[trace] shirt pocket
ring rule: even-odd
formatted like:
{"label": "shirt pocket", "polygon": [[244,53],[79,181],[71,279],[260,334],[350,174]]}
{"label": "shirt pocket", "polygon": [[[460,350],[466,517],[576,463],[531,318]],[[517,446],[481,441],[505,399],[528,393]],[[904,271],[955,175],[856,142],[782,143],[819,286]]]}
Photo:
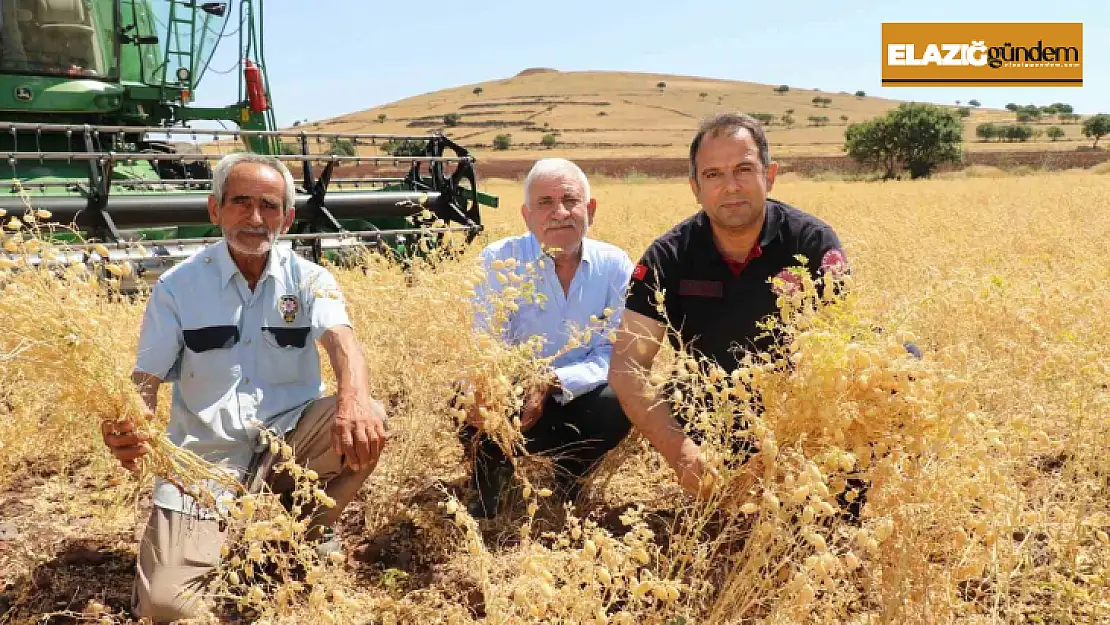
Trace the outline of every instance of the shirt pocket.
{"label": "shirt pocket", "polygon": [[272,384],[286,384],[300,381],[302,376],[311,345],[310,341],[311,327],[262,327],[263,348],[259,354],[259,372],[263,380]]}
{"label": "shirt pocket", "polygon": [[240,337],[238,327],[233,325],[197,327],[183,330],[183,340],[185,344],[179,381],[182,399],[191,412],[199,413],[220,403],[234,387],[240,377],[241,369],[234,348]]}

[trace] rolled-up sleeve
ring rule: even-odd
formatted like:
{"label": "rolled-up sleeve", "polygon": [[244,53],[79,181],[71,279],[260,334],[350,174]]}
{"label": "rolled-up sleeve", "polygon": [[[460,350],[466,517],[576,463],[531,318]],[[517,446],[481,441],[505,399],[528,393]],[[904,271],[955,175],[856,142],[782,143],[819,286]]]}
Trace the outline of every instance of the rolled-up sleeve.
{"label": "rolled-up sleeve", "polygon": [[343,294],[336,280],[330,272],[322,270],[313,278],[309,294],[311,305],[311,316],[312,336],[314,341],[318,341],[331,328],[344,325],[353,327],[348,315]]}
{"label": "rolled-up sleeve", "polygon": [[183,345],[183,334],[179,311],[172,293],[164,282],[158,281],[153,288],[145,309],[139,338],[135,370],[166,380],[180,356]]}

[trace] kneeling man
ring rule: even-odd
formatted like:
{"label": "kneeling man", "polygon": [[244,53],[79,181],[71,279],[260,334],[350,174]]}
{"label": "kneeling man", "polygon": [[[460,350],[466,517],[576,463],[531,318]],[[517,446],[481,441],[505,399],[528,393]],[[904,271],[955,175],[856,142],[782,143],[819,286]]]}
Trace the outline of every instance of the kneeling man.
{"label": "kneeling man", "polygon": [[[527,453],[552,455],[556,471],[559,495],[570,500],[577,498],[582,479],[599,460],[625,438],[631,426],[607,381],[612,346],[608,329],[617,327],[633,265],[627,254],[615,246],[585,237],[597,207],[584,172],[566,159],[544,159],[536,162],[524,181],[524,202],[521,209],[528,233],[494,242],[481,253],[489,276],[477,290],[479,311],[490,310],[489,301],[503,290],[493,266],[503,267],[506,260],[515,259],[515,264],[501,271],[514,271],[535,283],[536,293],[543,295],[543,303],[524,302],[511,314],[503,330],[503,339],[517,345],[536,335],[544,337],[541,358],[556,355],[546,380],[525,391],[525,402],[520,417]],[[497,512],[500,493],[512,474],[512,466],[501,448],[481,431],[477,405],[471,407],[468,424],[462,432],[463,443],[474,447],[473,499],[467,507],[472,516],[488,519]],[[568,349],[577,330],[593,327],[589,340]]]}
{"label": "kneeling man", "polygon": [[[290,228],[294,218],[294,181],[287,168],[273,157],[242,153],[226,156],[213,170],[213,192],[208,201],[210,219],[222,229],[223,239],[166,272],[154,286],[143,318],[134,378],[151,414],[156,410],[158,386],[167,380],[173,383],[168,436],[173,443],[225,469],[254,493],[267,483],[274,492],[287,493],[294,488],[289,474],[271,472],[274,459],[260,438],[260,427],[284,436],[299,464],[317,472],[335,506],[314,511],[309,520],[309,538],[323,537],[375,467],[386,438],[384,408],[370,396],[364,355],[353,331],[335,280],[327,270],[276,245],[277,236]],[[227,530],[218,515],[161,478],[155,484],[153,508],[140,546],[133,599],[135,616],[161,623],[197,616],[202,606],[192,592],[193,582],[217,566]],[[104,426],[104,441],[125,467],[133,470],[149,448],[130,421]],[[324,397],[316,340],[324,346],[337,377],[337,395]]]}

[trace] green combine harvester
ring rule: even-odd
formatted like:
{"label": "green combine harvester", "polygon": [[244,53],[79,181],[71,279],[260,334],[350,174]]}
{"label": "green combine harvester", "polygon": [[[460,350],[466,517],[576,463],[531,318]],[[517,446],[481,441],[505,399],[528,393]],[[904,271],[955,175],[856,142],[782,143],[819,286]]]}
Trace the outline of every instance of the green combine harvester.
{"label": "green combine harvester", "polygon": [[[213,163],[226,153],[245,150],[274,155],[287,163],[297,179],[296,223],[281,242],[311,260],[340,259],[352,250],[369,248],[409,259],[435,246],[470,242],[482,229],[480,206],[497,206],[497,198],[478,192],[474,158],[444,135],[343,134],[277,130],[265,68],[262,0],[203,2],[196,0],[0,0],[0,155],[10,169],[9,191],[0,198],[5,222],[30,210],[49,210],[49,220],[77,231],[55,235],[71,250],[56,262],[122,263],[132,270],[131,287],[147,282],[222,236],[209,222],[206,205]],[[218,50],[237,42],[238,101],[223,107],[194,107],[196,90]],[[93,251],[96,242],[110,249],[108,260]]]}

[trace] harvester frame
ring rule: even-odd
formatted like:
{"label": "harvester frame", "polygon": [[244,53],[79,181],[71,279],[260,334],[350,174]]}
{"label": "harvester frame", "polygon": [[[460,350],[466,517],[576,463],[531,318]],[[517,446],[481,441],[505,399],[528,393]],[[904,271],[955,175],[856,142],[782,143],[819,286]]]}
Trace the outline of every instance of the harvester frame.
{"label": "harvester frame", "polygon": [[[297,180],[296,222],[280,239],[311,260],[342,258],[344,250],[368,247],[406,257],[461,239],[469,244],[482,230],[480,205],[497,206],[497,199],[478,190],[474,156],[443,134],[332,133],[277,129],[263,54],[262,0],[207,2],[188,0],[7,0],[5,14],[14,14],[21,45],[49,27],[81,35],[76,53],[65,42],[37,50],[29,44],[15,56],[0,48],[0,155],[12,170],[10,193],[0,199],[0,210],[16,220],[31,210],[49,212],[51,220],[70,228],[77,236],[57,235],[72,253],[90,255],[95,245],[109,248],[112,262],[126,262],[148,280],[221,236],[209,222],[206,203],[211,189],[211,163],[224,155],[230,145],[286,161]],[[239,101],[224,107],[194,107],[195,91],[225,36],[233,3],[238,2]],[[235,123],[238,129],[191,128],[187,124],[205,120]],[[408,151],[382,154],[377,150],[388,145],[408,145]],[[164,24],[154,9],[159,2],[165,13]],[[134,252],[140,242],[149,255]]]}

